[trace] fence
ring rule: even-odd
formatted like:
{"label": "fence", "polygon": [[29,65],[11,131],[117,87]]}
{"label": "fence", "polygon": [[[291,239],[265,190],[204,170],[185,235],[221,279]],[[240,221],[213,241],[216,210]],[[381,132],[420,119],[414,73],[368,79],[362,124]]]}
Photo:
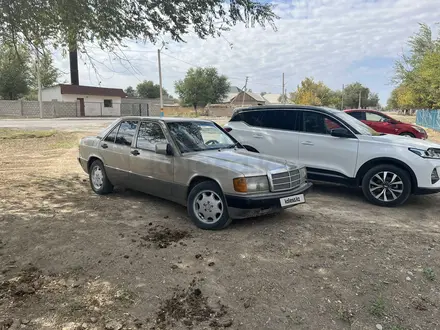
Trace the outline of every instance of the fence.
{"label": "fence", "polygon": [[[16,101],[0,100],[0,116],[15,117],[40,118],[40,109],[38,101],[30,101],[18,100]],[[76,102],[63,102],[52,101],[48,102],[42,102],[43,108],[43,118],[64,117],[75,117],[79,116],[79,107]]]}
{"label": "fence", "polygon": [[416,122],[418,125],[440,131],[440,110],[417,110],[416,115]]}

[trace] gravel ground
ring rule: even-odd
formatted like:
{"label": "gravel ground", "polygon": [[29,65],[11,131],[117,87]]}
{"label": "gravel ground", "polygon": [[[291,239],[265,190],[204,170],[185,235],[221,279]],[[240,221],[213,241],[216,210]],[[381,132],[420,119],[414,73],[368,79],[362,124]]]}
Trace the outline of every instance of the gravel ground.
{"label": "gravel ground", "polygon": [[188,219],[185,208],[151,196],[119,189],[113,194],[104,197],[93,194],[85,175],[76,160],[78,139],[84,132],[58,132],[48,137],[1,140],[0,175],[0,329],[314,329],[440,329],[440,217],[440,195],[412,197],[406,206],[392,209],[376,207],[366,203],[359,191],[338,186],[316,185],[305,204],[276,215],[234,222],[228,229],[216,232],[198,230]]}

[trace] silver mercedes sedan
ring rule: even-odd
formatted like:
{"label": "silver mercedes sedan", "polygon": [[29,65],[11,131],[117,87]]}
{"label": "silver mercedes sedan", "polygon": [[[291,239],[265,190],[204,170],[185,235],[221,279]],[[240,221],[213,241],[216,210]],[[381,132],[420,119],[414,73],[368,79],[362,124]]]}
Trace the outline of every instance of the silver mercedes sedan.
{"label": "silver mercedes sedan", "polygon": [[170,200],[187,206],[189,215],[197,227],[204,229],[220,229],[229,225],[232,219],[245,218],[279,211],[305,202],[305,194],[312,184],[307,181],[306,167],[290,163],[284,160],[247,151],[232,137],[214,122],[196,119],[141,117],[124,117],[117,120],[97,136],[81,138],[78,159],[85,172],[89,174],[91,187],[96,194],[107,194],[112,192],[114,186],[121,186]]}

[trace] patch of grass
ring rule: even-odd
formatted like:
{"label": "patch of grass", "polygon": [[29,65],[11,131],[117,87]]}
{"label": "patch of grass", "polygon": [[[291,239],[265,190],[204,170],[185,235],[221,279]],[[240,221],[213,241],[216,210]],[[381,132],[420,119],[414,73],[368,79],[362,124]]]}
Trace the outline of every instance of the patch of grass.
{"label": "patch of grass", "polygon": [[382,297],[378,297],[373,301],[371,306],[370,309],[370,314],[371,314],[377,317],[383,317],[385,314],[385,302],[383,298]]}
{"label": "patch of grass", "polygon": [[423,273],[428,280],[433,281],[434,281],[436,276],[434,270],[432,268],[428,267],[423,269]]}
{"label": "patch of grass", "polygon": [[354,316],[354,314],[352,311],[341,306],[338,311],[339,317],[341,320],[350,324],[352,324]]}
{"label": "patch of grass", "polygon": [[76,140],[61,140],[51,145],[51,148],[56,149],[70,149],[78,146],[78,141]]}
{"label": "patch of grass", "polygon": [[13,139],[24,139],[39,138],[43,138],[50,137],[56,134],[56,130],[43,130],[37,131],[27,130],[11,129],[3,128],[5,129],[0,129],[0,140]]}
{"label": "patch of grass", "polygon": [[405,330],[407,329],[399,325],[394,325],[389,328],[391,330]]}

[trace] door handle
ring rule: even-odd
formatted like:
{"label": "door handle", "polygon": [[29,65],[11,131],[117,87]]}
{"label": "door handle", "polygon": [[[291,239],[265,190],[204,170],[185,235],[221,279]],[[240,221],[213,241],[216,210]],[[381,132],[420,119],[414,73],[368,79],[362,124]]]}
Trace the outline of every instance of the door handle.
{"label": "door handle", "polygon": [[101,146],[103,149],[107,149],[108,147],[109,146],[105,143],[101,144]]}
{"label": "door handle", "polygon": [[132,152],[131,150],[131,154],[135,156],[139,155],[141,153],[137,150],[133,150]]}
{"label": "door handle", "polygon": [[259,133],[254,133],[253,136],[255,138],[263,138],[263,135]]}
{"label": "door handle", "polygon": [[314,144],[314,143],[310,141],[302,141],[301,144],[311,146],[315,145]]}

